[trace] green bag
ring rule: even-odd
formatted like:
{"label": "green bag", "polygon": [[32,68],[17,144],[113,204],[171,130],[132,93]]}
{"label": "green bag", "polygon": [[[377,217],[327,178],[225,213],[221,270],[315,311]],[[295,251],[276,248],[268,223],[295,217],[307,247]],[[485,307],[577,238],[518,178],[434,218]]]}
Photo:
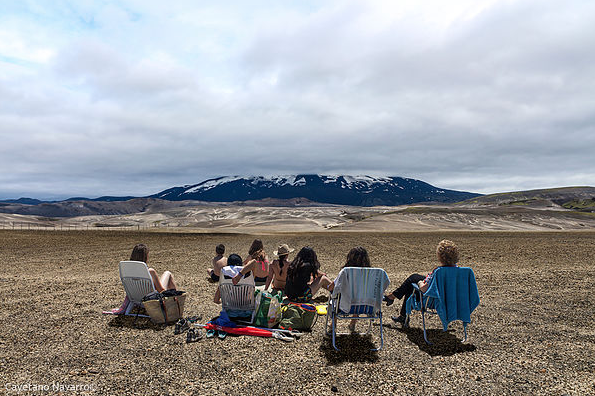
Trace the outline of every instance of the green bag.
{"label": "green bag", "polygon": [[283,296],[282,293],[271,294],[257,289],[255,293],[255,313],[253,323],[255,326],[271,328],[275,327],[281,321],[281,304]]}
{"label": "green bag", "polygon": [[284,307],[282,318],[279,324],[279,327],[284,329],[299,330],[310,330],[314,325],[317,319],[317,313],[316,308],[313,304],[297,303],[290,303]]}

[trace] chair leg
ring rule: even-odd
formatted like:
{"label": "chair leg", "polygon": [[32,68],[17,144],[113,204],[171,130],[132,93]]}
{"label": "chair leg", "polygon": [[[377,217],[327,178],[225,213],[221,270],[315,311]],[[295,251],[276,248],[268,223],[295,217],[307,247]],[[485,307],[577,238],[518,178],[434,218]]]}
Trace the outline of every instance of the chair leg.
{"label": "chair leg", "polygon": [[339,349],[336,345],[336,317],[333,315],[332,319],[331,317],[332,335],[332,344],[335,350],[338,351],[339,351]]}
{"label": "chair leg", "polygon": [[383,347],[384,340],[383,339],[383,327],[382,316],[380,313],[379,317],[380,325],[380,332],[381,344],[379,348],[371,349],[371,351],[378,351],[382,349]]}
{"label": "chair leg", "polygon": [[383,335],[383,329],[382,314],[380,314],[380,329],[381,341],[381,345],[379,349],[382,349],[383,347],[384,342]]}
{"label": "chair leg", "polygon": [[[140,314],[140,311],[142,307],[142,305],[129,302],[128,306],[124,315],[129,316],[141,317],[150,318],[150,316],[148,315]],[[134,314],[132,312],[136,306],[137,310],[137,312],[138,313]]]}
{"label": "chair leg", "polygon": [[133,309],[136,304],[130,301],[127,306],[125,311],[125,315],[130,315]]}
{"label": "chair leg", "polygon": [[325,323],[325,336],[327,336],[329,335],[328,328],[329,316],[331,316],[331,313],[330,304],[327,308],[327,313]]}
{"label": "chair leg", "polygon": [[427,337],[425,322],[425,313],[423,309],[422,308],[421,315],[422,313],[422,317],[423,333],[425,342],[429,345],[433,345],[433,343],[429,342],[428,338]]}

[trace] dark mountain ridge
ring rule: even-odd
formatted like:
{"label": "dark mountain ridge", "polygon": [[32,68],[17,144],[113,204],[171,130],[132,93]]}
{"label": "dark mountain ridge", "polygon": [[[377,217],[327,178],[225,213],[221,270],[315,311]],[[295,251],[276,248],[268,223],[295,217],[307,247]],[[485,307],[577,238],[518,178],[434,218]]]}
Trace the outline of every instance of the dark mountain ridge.
{"label": "dark mountain ridge", "polygon": [[393,206],[423,202],[450,203],[466,200],[481,195],[473,193],[441,189],[419,180],[397,177],[348,176],[344,175],[337,176],[305,174],[299,175],[264,177],[253,177],[229,176],[206,180],[198,184],[170,188],[150,197],[175,201],[188,199],[215,202],[258,200],[268,198],[280,199],[303,198],[316,202],[342,205],[361,206]]}
{"label": "dark mountain ridge", "polygon": [[339,175],[335,176],[305,174],[299,175],[264,177],[260,176],[254,177],[229,176],[210,179],[197,184],[171,188],[147,197],[125,197],[105,196],[92,199],[77,197],[61,201],[45,202],[28,198],[0,202],[0,212],[51,217],[66,217],[92,215],[119,215],[182,206],[200,205],[207,203],[234,203],[239,205],[268,206],[308,206],[325,205],[374,206],[393,206],[418,203],[451,203],[465,200],[481,195],[473,193],[441,189],[419,180],[397,177],[380,177]]}

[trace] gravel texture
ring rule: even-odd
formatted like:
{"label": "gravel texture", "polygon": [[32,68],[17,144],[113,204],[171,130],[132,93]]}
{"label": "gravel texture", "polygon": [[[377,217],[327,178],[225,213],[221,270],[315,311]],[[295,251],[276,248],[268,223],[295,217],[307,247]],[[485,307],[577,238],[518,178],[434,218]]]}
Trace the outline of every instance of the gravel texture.
{"label": "gravel texture", "polygon": [[157,326],[146,320],[101,315],[101,310],[118,306],[124,295],[117,271],[118,261],[128,258],[134,243],[145,242],[150,248],[149,264],[160,272],[167,269],[173,272],[180,289],[189,291],[185,315],[202,315],[204,322],[218,314],[218,306],[211,302],[216,285],[208,282],[205,274],[216,244],[225,243],[228,252],[245,255],[254,235],[113,232],[0,231],[0,294],[3,308],[0,312],[0,369],[2,381],[0,394],[185,395],[327,395],[406,394],[442,395],[467,394],[504,395],[595,395],[595,232],[512,233],[508,232],[348,233],[274,234],[259,235],[269,253],[283,242],[297,248],[308,244],[317,250],[323,271],[336,277],[349,249],[360,244],[368,249],[373,265],[386,269],[392,282],[390,291],[412,272],[427,273],[435,266],[435,245],[443,238],[453,239],[461,249],[461,264],[474,268],[482,302],[472,316],[468,343],[461,343],[462,327],[458,322],[445,334],[436,316],[429,319],[429,336],[435,345],[424,344],[419,313],[413,317],[408,331],[391,324],[390,316],[397,314],[399,303],[385,309],[385,344],[380,353],[368,350],[379,345],[378,326],[374,326],[372,336],[346,336],[339,339],[340,352],[336,352],[323,336],[325,317],[320,317],[312,332],[291,344],[271,339],[229,336],[224,340],[204,338],[195,343],[185,344],[185,335],[174,335],[173,326]]}

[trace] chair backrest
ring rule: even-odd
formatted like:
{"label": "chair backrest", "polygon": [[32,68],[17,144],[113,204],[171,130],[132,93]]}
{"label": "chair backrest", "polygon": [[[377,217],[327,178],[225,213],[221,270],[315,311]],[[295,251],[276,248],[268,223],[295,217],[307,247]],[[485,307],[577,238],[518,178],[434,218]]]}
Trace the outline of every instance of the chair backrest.
{"label": "chair backrest", "polygon": [[335,280],[335,287],[333,291],[333,297],[340,294],[339,307],[340,310],[347,313],[366,313],[371,314],[372,312],[364,312],[365,308],[360,307],[365,306],[373,307],[373,313],[381,311],[383,294],[390,283],[388,276],[384,270],[380,268],[356,267],[344,267]]}
{"label": "chair backrest", "polygon": [[255,307],[255,283],[253,274],[251,274],[247,277],[242,278],[237,285],[233,285],[232,279],[227,279],[222,275],[219,282],[220,295],[222,304],[222,309],[226,311],[254,311]]}
{"label": "chair backrest", "polygon": [[121,261],[119,264],[119,268],[120,278],[129,299],[132,303],[139,304],[141,303],[144,296],[155,290],[152,278],[150,274],[147,266],[144,262],[134,261]]}
{"label": "chair backrest", "polygon": [[442,321],[445,326],[450,322],[454,320],[461,320],[466,323],[470,323],[470,316],[473,311],[479,304],[479,296],[475,276],[471,268],[467,267],[439,267],[434,272],[432,280],[427,290],[423,295],[437,300],[434,304]]}

